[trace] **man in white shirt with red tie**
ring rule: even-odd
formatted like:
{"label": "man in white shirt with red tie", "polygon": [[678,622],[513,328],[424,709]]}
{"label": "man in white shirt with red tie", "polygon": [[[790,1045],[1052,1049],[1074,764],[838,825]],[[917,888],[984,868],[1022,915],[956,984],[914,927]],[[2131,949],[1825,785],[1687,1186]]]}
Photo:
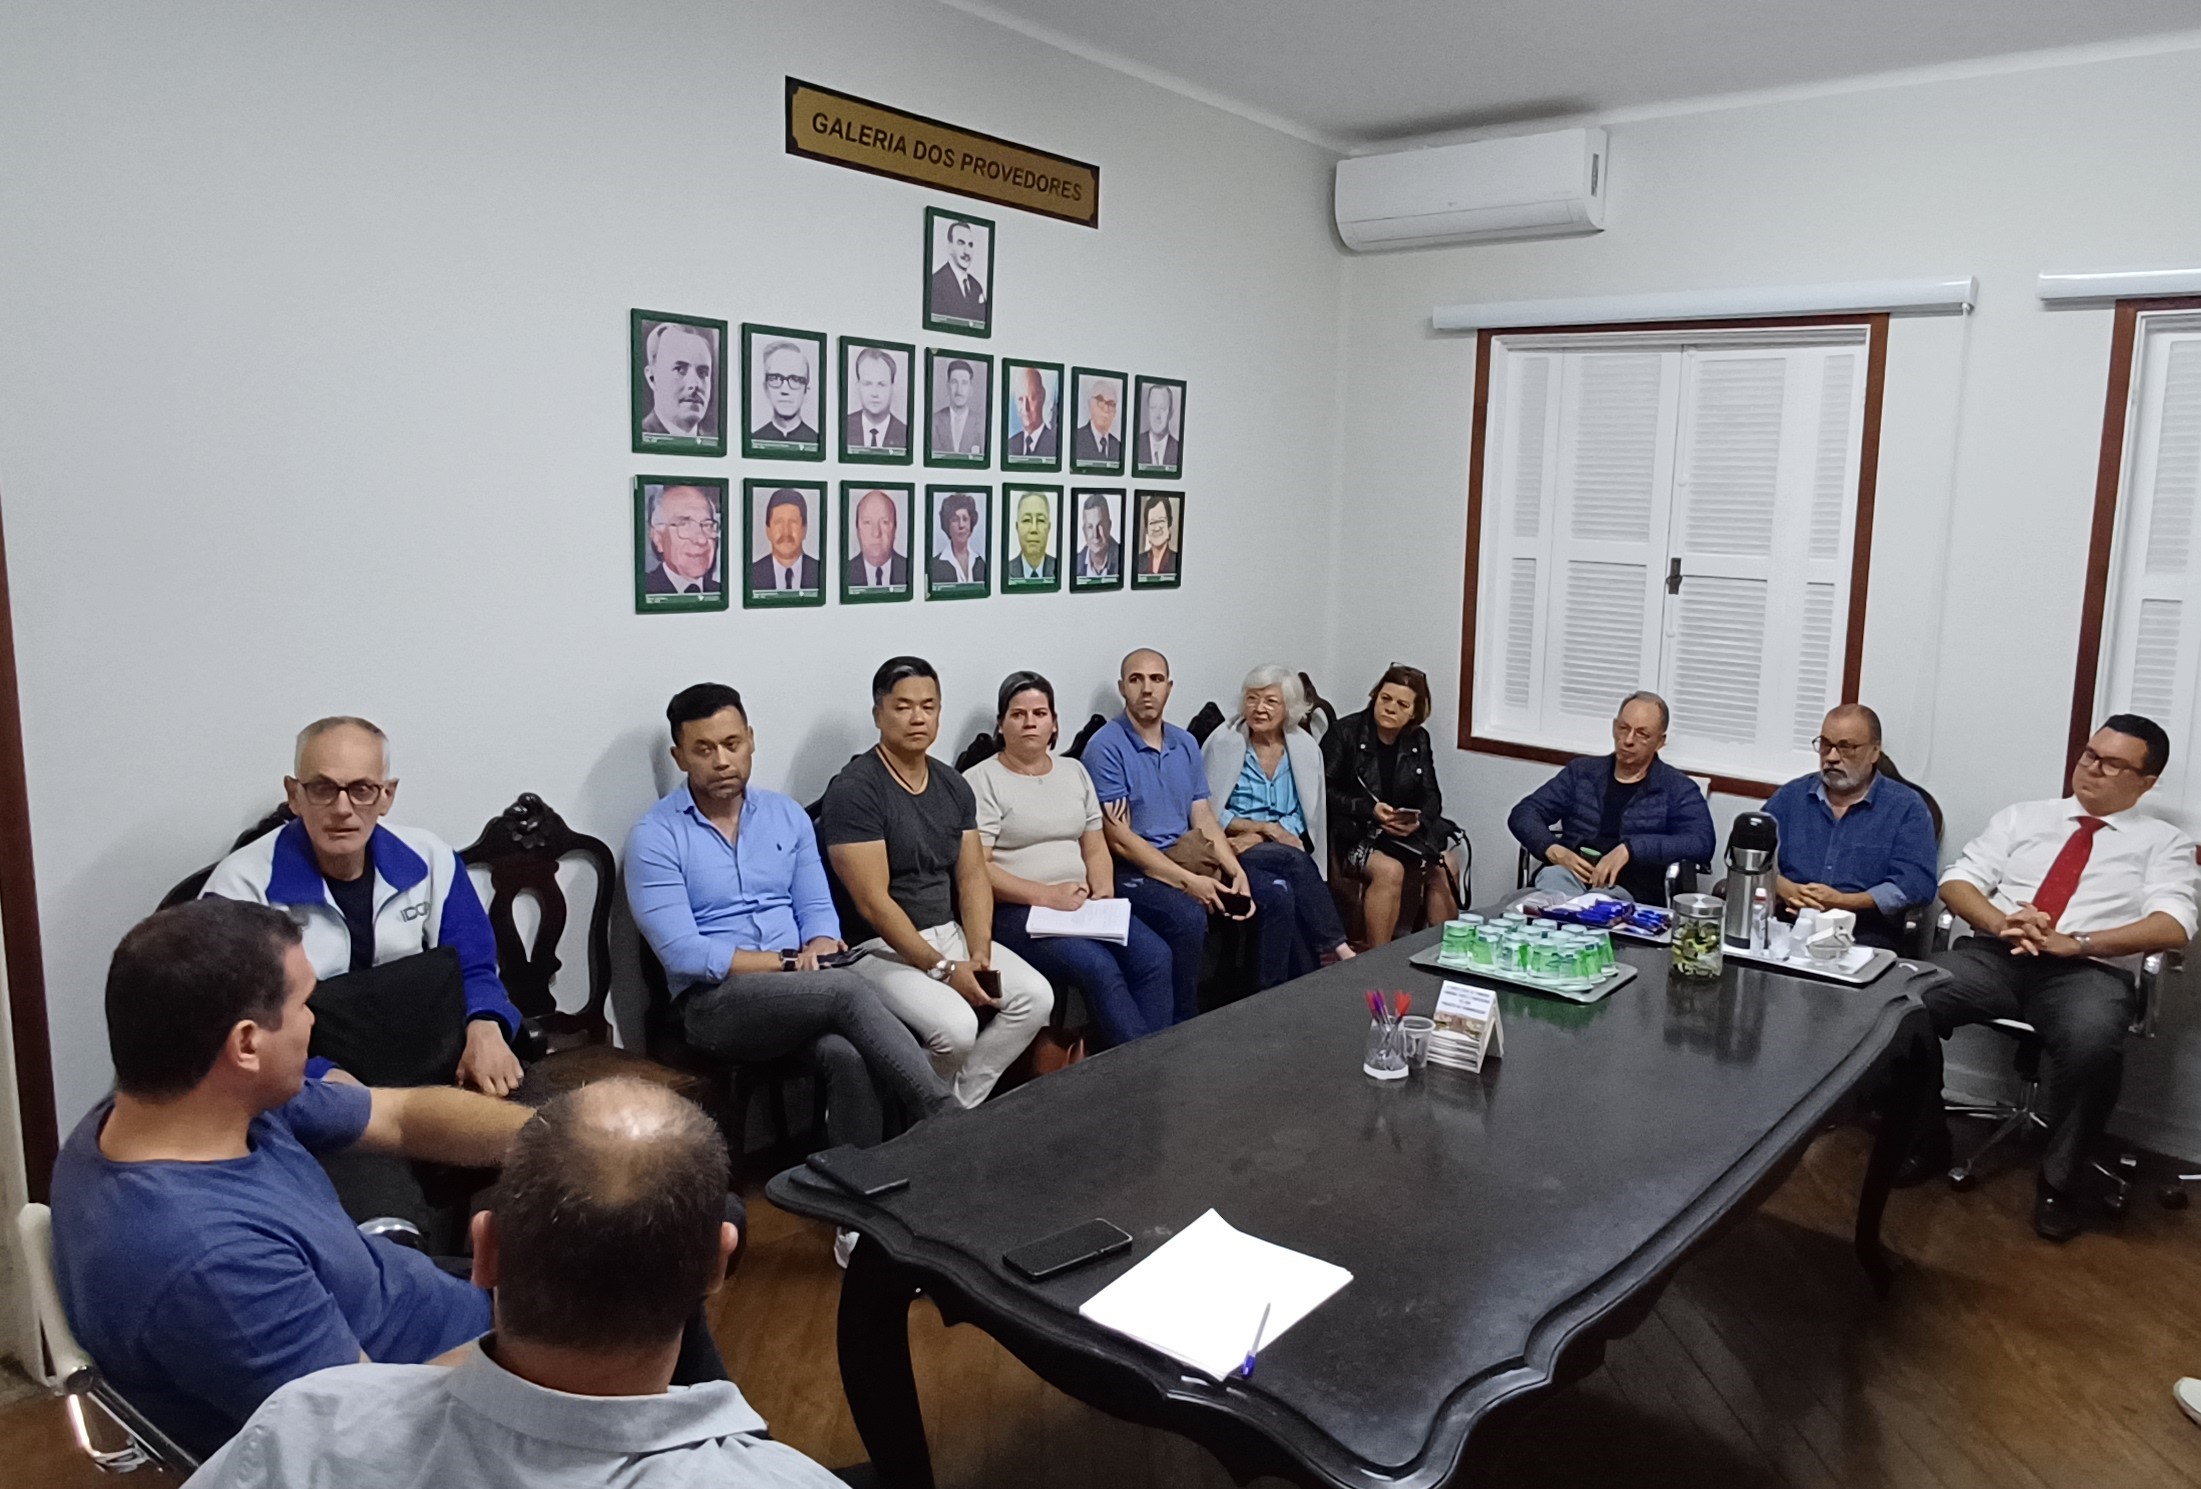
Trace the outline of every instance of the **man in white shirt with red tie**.
{"label": "man in white shirt with red tie", "polygon": [[[1932,959],[1951,976],[1922,995],[1937,1034],[1999,1018],[2021,1018],[2038,1030],[2047,1057],[2046,1092],[2052,1134],[2041,1161],[2033,1226],[2043,1238],[2060,1242],[2078,1235],[2089,1155],[2116,1104],[2121,1075],[2121,1045],[2131,1016],[2132,970],[2146,953],[2182,947],[2195,935],[2201,880],[2194,839],[2176,825],[2136,809],[2167,763],[2170,743],[2162,727],[2139,715],[2119,714],[2107,719],[2082,749],[2064,799],[2022,803],[2002,809],[1942,874],[1940,898],[1976,932]],[[1933,1129],[1902,1178],[1922,1177],[1948,1164],[1946,1126]]]}

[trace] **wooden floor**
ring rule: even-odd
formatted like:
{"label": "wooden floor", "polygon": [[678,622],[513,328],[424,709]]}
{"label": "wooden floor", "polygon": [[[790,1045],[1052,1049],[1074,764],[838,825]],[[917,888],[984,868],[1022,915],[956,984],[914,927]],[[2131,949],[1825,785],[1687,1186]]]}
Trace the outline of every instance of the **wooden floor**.
{"label": "wooden floor", "polygon": [[[1890,1245],[1909,1262],[1889,1303],[1874,1302],[1851,1256],[1846,1235],[1867,1146],[1863,1133],[1829,1135],[1770,1203],[1683,1269],[1644,1328],[1612,1348],[1602,1369],[1528,1411],[1500,1445],[1489,1482],[1513,1489],[1607,1489],[1611,1486],[1885,1486],[1915,1489],[2146,1489],[2201,1484],[2201,1433],[2170,1401],[2171,1380],[2201,1370],[2201,1211],[2167,1213],[2140,1194],[2123,1226],[2055,1249],[2029,1232],[2030,1175],[2012,1170],[1962,1198],[1934,1185],[1896,1195],[1888,1221]],[[1121,1485],[1224,1486],[1231,1482],[1203,1452],[1178,1439],[1114,1422],[1051,1390],[975,1329],[945,1330],[923,1303],[913,1312],[913,1337],[942,1489],[1120,1489]],[[716,1328],[735,1378],[781,1439],[836,1467],[864,1457],[839,1390],[832,1340],[838,1281],[825,1228],[787,1216],[752,1196],[753,1237],[736,1286],[716,1305]],[[69,1452],[59,1408],[44,1402],[0,1409],[0,1479],[23,1489],[102,1482]]]}

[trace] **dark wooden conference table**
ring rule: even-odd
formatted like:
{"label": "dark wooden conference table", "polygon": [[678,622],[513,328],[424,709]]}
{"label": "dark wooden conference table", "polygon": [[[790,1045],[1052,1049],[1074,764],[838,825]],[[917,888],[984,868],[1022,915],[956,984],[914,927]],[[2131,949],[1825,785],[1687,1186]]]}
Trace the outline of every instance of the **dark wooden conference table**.
{"label": "dark wooden conference table", "polygon": [[[1057,1388],[1119,1418],[1174,1431],[1205,1445],[1240,1482],[1269,1473],[1314,1486],[1429,1486],[1471,1476],[1492,1412],[1595,1369],[1605,1344],[1637,1326],[1678,1264],[1777,1187],[1815,1136],[1882,1090],[1883,1120],[1860,1197],[1855,1243],[1863,1267],[1884,1292],[1890,1268],[1877,1235],[1891,1177],[1930,1099],[1930,1027],[1914,993],[1926,974],[1902,960],[1870,987],[1854,988],[1730,964],[1719,983],[1668,982],[1665,948],[1623,946],[1639,977],[1594,1006],[1502,991],[1505,1054],[1475,1075],[1436,1067],[1384,1084],[1362,1075],[1367,988],[1404,989],[1429,1013],[1442,980],[1406,960],[1437,937],[1433,930],[1287,984],[1045,1078],[947,1121],[924,1125],[878,1150],[911,1179],[904,1191],[860,1200],[798,1167],[770,1181],[774,1203],[863,1233],[844,1279],[837,1336],[844,1392],[882,1484],[922,1489],[934,1483],[908,1348],[907,1309],[920,1289],[949,1321],[976,1324]],[[1077,1306],[1212,1206],[1235,1228],[1347,1267],[1354,1281],[1262,1352],[1254,1378],[1215,1383],[1080,1317]],[[1132,1252],[1034,1285],[1004,1267],[1002,1253],[1097,1216],[1134,1236]]]}

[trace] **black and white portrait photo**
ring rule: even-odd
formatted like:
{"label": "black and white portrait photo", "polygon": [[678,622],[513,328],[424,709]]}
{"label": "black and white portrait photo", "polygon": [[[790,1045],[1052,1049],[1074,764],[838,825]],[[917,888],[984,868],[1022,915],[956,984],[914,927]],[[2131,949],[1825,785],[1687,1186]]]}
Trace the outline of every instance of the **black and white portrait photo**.
{"label": "black and white portrait photo", "polygon": [[1073,370],[1070,418],[1074,421],[1069,463],[1074,474],[1123,475],[1125,460],[1123,406],[1127,380],[1123,373],[1081,367]]}
{"label": "black and white portrait photo", "polygon": [[743,397],[743,455],[748,458],[823,461],[827,456],[821,432],[825,415],[824,383],[825,339],[821,334],[746,323],[742,328],[745,373]]}
{"label": "black and white portrait photo", "polygon": [[912,592],[910,552],[915,527],[910,518],[914,488],[908,484],[843,481],[840,488],[841,514],[841,551],[845,556],[840,597],[844,603],[868,603],[910,599]]}
{"label": "black and white portrait photo", "polygon": [[1156,477],[1175,480],[1182,475],[1182,438],[1186,384],[1182,381],[1142,376],[1138,377],[1133,436],[1132,474],[1137,477]]}
{"label": "black and white portrait photo", "polygon": [[744,608],[815,605],[824,603],[822,517],[827,489],[823,483],[752,479],[744,482],[747,541]]}
{"label": "black and white portrait photo", "polygon": [[927,430],[925,461],[928,465],[984,467],[990,464],[990,402],[992,363],[989,356],[933,347],[927,351]]}
{"label": "black and white portrait photo", "polygon": [[1124,567],[1123,515],[1125,493],[1122,488],[1071,488],[1069,504],[1075,528],[1065,541],[1075,544],[1075,554],[1070,563],[1072,591],[1115,589],[1123,587]]}
{"label": "black and white portrait photo", "polygon": [[728,603],[723,560],[727,484],[725,480],[649,475],[635,477],[633,488],[635,532],[634,587],[636,613],[725,610]]}
{"label": "black and white portrait photo", "polygon": [[1184,497],[1182,493],[1142,490],[1134,492],[1132,508],[1134,514],[1133,539],[1135,551],[1130,570],[1133,589],[1174,588],[1180,584]]}
{"label": "black and white portrait photo", "polygon": [[986,551],[989,530],[991,491],[988,487],[928,486],[927,599],[970,598],[989,593],[990,581]]}
{"label": "black and white portrait photo", "polygon": [[998,550],[1002,563],[1000,588],[1003,593],[1053,592],[1061,589],[1061,567],[1059,553],[1061,487],[1055,486],[1006,484],[1002,489],[1003,538]]}
{"label": "black and white portrait photo", "polygon": [[908,464],[915,458],[909,423],[915,355],[913,346],[843,336],[840,341],[841,460],[852,463]]}
{"label": "black and white portrait photo", "polygon": [[923,323],[926,330],[990,337],[993,313],[993,222],[937,208],[926,209],[926,270]]}
{"label": "black and white portrait photo", "polygon": [[721,457],[726,451],[722,353],[728,329],[724,321],[638,310],[630,311],[630,377],[633,451],[637,453],[672,453]]}
{"label": "black and white portrait photo", "polygon": [[1002,464],[1004,469],[1052,471],[1061,470],[1061,397],[1063,370],[1061,364],[1026,361],[1004,358],[1001,364],[1003,385]]}

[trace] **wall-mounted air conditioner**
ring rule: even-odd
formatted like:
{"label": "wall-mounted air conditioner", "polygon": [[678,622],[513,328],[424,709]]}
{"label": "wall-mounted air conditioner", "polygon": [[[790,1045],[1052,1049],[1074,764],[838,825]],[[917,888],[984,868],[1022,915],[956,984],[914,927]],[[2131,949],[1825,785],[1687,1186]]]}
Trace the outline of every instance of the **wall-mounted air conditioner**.
{"label": "wall-mounted air conditioner", "polygon": [[1606,131],[1594,128],[1577,129],[1343,159],[1336,165],[1334,207],[1338,231],[1349,248],[1365,251],[1437,244],[1579,234],[1602,231],[1606,191]]}

